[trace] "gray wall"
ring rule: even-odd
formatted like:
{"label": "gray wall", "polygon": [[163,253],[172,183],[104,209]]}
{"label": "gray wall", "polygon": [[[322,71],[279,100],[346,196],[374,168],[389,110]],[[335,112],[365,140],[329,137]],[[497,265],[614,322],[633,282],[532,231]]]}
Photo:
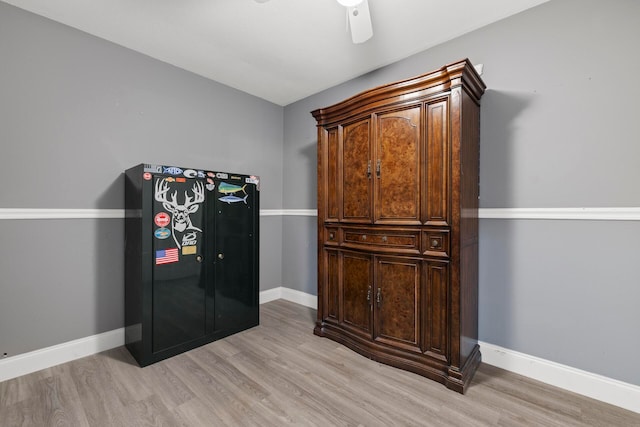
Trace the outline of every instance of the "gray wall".
{"label": "gray wall", "polygon": [[[175,164],[183,166],[261,175],[261,209],[282,208],[282,169],[283,107],[276,105],[0,2],[0,140],[2,156],[0,171],[0,208],[123,208],[123,170],[139,163]],[[123,259],[123,219],[40,220],[0,220],[0,353],[13,355],[114,329],[124,326]],[[261,218],[261,289],[266,289],[281,285],[282,218],[271,216]]]}
{"label": "gray wall", "polygon": [[[2,3],[0,5],[0,142],[2,149],[0,208],[122,208],[122,170],[140,162],[167,163],[258,174],[262,176],[262,209],[314,209],[316,193],[316,132],[310,110],[326,106],[371,87],[420,74],[465,57],[485,65],[484,79],[488,87],[482,106],[481,207],[608,207],[640,206],[640,169],[635,165],[640,153],[634,122],[640,88],[635,72],[640,65],[636,52],[640,3],[630,0],[555,0],[283,108]],[[640,385],[635,355],[640,352],[638,336],[640,288],[639,249],[634,237],[640,235],[639,222],[482,220],[480,243],[480,340]],[[60,220],[0,220],[0,353],[17,354],[123,326],[122,220],[116,219]],[[272,217],[261,218],[261,289],[282,285],[315,294],[316,280],[315,217]]]}
{"label": "gray wall", "polygon": [[[315,209],[315,124],[309,112],[335,103],[370,87],[418,75],[465,57],[485,65],[483,78],[489,88],[482,100],[481,143],[481,208],[600,207],[640,207],[639,172],[640,147],[636,125],[640,84],[637,75],[640,59],[636,53],[640,33],[640,1],[554,0],[285,107],[284,124],[284,208]],[[640,381],[637,359],[640,349],[637,329],[640,324],[640,269],[639,222],[624,222],[505,220],[480,220],[480,340],[638,385]],[[315,250],[315,246],[300,236],[315,239],[314,222],[285,217],[283,225],[283,278],[285,286],[315,293]]]}

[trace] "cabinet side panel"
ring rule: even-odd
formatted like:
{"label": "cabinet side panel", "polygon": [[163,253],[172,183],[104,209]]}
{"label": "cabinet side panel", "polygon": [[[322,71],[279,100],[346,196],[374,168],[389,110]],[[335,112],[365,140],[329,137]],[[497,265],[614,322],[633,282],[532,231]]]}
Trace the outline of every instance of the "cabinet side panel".
{"label": "cabinet side panel", "polygon": [[460,344],[461,366],[465,365],[467,357],[471,354],[477,344],[478,334],[478,215],[479,180],[480,108],[463,89],[462,94],[462,118],[461,122],[462,130],[461,165],[463,173],[460,179],[461,190],[460,194],[461,200],[460,231],[461,246],[460,259],[460,316],[461,340]]}
{"label": "cabinet side panel", "polygon": [[139,360],[142,356],[142,316],[143,312],[142,289],[142,220],[141,216],[142,202],[142,165],[130,169],[125,172],[125,206],[127,214],[125,222],[125,344],[133,356]]}

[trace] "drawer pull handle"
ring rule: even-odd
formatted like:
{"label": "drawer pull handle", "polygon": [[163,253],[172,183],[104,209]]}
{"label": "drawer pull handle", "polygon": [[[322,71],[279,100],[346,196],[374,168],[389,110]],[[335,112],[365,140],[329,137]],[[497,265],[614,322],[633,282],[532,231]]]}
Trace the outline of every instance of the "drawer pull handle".
{"label": "drawer pull handle", "polygon": [[382,242],[387,242],[388,238],[387,240],[387,236],[383,236],[382,238]]}
{"label": "drawer pull handle", "polygon": [[367,236],[366,235],[362,235],[362,240],[367,240]]}
{"label": "drawer pull handle", "polygon": [[335,236],[335,233],[334,232],[330,232],[329,234],[329,238],[330,240],[334,240]]}
{"label": "drawer pull handle", "polygon": [[432,246],[435,247],[439,247],[440,245],[440,244],[439,240],[435,239],[434,238],[431,242]]}

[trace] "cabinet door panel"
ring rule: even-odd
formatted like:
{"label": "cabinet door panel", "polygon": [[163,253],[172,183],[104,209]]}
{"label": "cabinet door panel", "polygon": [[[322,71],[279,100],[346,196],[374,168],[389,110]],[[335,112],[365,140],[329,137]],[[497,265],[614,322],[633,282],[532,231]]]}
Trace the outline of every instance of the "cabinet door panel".
{"label": "cabinet door panel", "polygon": [[338,173],[339,167],[338,161],[339,157],[338,132],[338,128],[331,128],[327,133],[326,181],[325,193],[327,202],[326,207],[326,220],[337,220],[339,217],[339,205],[340,195],[338,191],[339,187],[339,177]]}
{"label": "cabinet door panel", "polygon": [[365,332],[370,336],[371,330],[371,307],[370,302],[367,297],[369,292],[370,287],[373,283],[372,278],[372,265],[371,256],[363,254],[344,252],[342,257],[343,277],[343,320],[344,324]]}
{"label": "cabinet door panel", "polygon": [[376,340],[385,341],[397,346],[399,345],[419,352],[419,312],[420,290],[420,260],[385,257],[381,257],[376,259],[375,312],[376,326],[374,331]]}
{"label": "cabinet door panel", "polygon": [[426,105],[427,119],[427,171],[426,220],[427,224],[440,226],[448,224],[448,200],[447,196],[449,187],[449,140],[448,101],[446,99],[430,103]]}
{"label": "cabinet door panel", "polygon": [[342,212],[342,220],[354,222],[371,222],[371,179],[370,130],[370,120],[367,119],[343,126],[343,142],[342,146],[343,176],[341,192],[343,197]]}
{"label": "cabinet door panel", "polygon": [[338,252],[327,250],[325,253],[325,285],[326,283],[325,292],[326,304],[325,302],[326,311],[323,315],[323,320],[332,320],[338,322],[339,295],[339,267]]}
{"label": "cabinet door panel", "polygon": [[425,333],[425,345],[426,353],[436,358],[447,361],[447,328],[448,296],[448,265],[444,263],[427,262],[425,270],[426,296],[427,313],[426,320],[424,327]]}
{"label": "cabinet door panel", "polygon": [[377,187],[375,204],[375,222],[408,223],[415,224],[420,222],[420,120],[421,106],[414,108],[382,114],[377,117],[377,125],[375,161],[376,183]]}

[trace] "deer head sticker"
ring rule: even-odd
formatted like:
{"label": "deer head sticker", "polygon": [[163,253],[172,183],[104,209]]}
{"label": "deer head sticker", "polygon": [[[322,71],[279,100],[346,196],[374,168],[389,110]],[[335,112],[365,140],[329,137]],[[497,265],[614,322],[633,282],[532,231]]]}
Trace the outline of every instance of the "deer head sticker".
{"label": "deer head sticker", "polygon": [[203,183],[198,181],[194,183],[192,188],[193,198],[185,190],[184,203],[180,205],[177,200],[177,190],[171,194],[171,200],[166,199],[170,190],[169,185],[164,179],[157,179],[155,187],[155,200],[162,203],[164,209],[170,212],[172,216],[171,223],[173,237],[179,249],[181,245],[175,233],[185,233],[191,230],[201,232],[202,230],[194,226],[191,220],[190,215],[198,211],[200,204],[205,200]]}

